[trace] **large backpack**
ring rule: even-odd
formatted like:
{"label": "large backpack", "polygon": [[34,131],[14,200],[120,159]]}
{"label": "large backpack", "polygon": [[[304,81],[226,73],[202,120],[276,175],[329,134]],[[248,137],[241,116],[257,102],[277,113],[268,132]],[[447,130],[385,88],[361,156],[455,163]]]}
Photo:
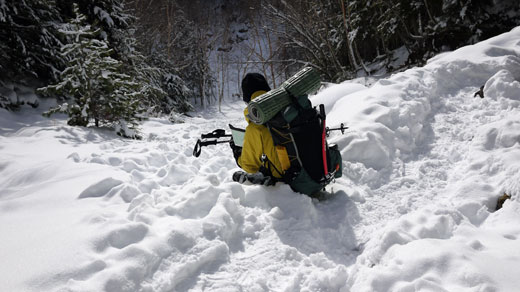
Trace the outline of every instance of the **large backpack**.
{"label": "large backpack", "polygon": [[294,191],[310,195],[319,191],[335,179],[342,176],[342,162],[341,155],[336,145],[329,146],[326,140],[325,114],[323,105],[319,105],[320,111],[313,107],[307,95],[302,95],[297,97],[291,96],[293,102],[278,112],[275,116],[265,123],[271,133],[278,157],[282,165],[283,181],[289,184]]}
{"label": "large backpack", "polygon": [[[324,106],[320,105],[319,110],[313,107],[308,97],[309,94],[318,90],[321,84],[319,74],[311,67],[305,67],[286,81],[279,87],[264,94],[251,101],[248,105],[248,118],[255,123],[267,126],[271,134],[279,160],[282,165],[283,170],[269,169],[270,172],[277,171],[283,178],[295,191],[307,194],[313,194],[322,189],[333,180],[342,175],[342,162],[341,155],[336,146],[329,147],[326,140],[327,130],[325,124],[326,120]],[[269,158],[263,157],[264,167],[276,168],[269,162]]]}

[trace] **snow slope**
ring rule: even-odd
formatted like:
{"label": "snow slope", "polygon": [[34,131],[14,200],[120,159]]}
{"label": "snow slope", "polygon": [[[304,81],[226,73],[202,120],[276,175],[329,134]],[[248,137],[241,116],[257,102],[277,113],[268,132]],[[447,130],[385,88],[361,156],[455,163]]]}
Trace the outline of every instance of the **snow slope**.
{"label": "snow slope", "polygon": [[[328,87],[311,98],[314,103],[326,103],[330,127],[345,122],[350,128],[345,135],[333,134],[329,142],[338,144],[343,154],[344,175],[331,186],[335,196],[320,202],[292,192],[285,184],[268,187],[238,184],[231,181],[231,174],[237,169],[228,146],[204,147],[199,159],[192,156],[193,145],[200,134],[232,125],[245,126],[241,104],[225,105],[223,114],[209,109],[180,124],[172,124],[162,119],[151,119],[143,124],[144,141],[123,140],[108,131],[67,126],[63,118],[47,119],[40,117],[36,109],[25,109],[23,114],[0,111],[0,291],[408,291],[517,291],[520,281],[515,272],[520,268],[520,27],[510,32],[478,44],[435,57],[424,68],[414,68],[379,81],[369,88],[348,82]],[[496,199],[505,192],[513,196],[496,212]],[[483,84],[485,98],[472,96]]]}

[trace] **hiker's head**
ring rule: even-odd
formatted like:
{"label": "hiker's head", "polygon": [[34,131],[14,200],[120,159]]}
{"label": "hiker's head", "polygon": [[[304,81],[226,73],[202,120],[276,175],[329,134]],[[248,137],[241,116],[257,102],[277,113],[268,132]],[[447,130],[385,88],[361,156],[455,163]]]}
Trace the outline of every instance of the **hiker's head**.
{"label": "hiker's head", "polygon": [[270,90],[271,90],[265,78],[262,74],[256,73],[249,73],[243,78],[241,86],[242,86],[243,99],[247,104],[253,99],[258,96]]}

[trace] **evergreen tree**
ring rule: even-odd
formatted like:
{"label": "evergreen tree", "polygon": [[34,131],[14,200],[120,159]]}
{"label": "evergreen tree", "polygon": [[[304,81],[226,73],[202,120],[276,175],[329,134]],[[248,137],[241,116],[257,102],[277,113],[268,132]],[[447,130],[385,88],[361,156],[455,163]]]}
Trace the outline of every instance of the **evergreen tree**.
{"label": "evergreen tree", "polygon": [[[61,44],[57,31],[61,18],[60,13],[57,11],[53,0],[11,1],[0,0],[0,87],[13,82],[22,85],[31,85],[36,82],[41,82],[45,83],[56,80],[65,60],[59,55],[59,48]],[[4,91],[0,91],[0,107],[15,110],[24,104],[37,105],[34,101],[28,100],[15,94],[8,94]]]}
{"label": "evergreen tree", "polygon": [[70,22],[67,29],[59,31],[70,39],[70,43],[65,45],[61,49],[61,53],[67,60],[67,68],[61,72],[59,83],[39,89],[39,93],[61,95],[72,102],[63,104],[46,112],[48,116],[58,112],[69,114],[68,125],[87,126],[90,122],[94,122],[95,126],[113,126],[118,134],[128,137],[138,137],[136,130],[143,109],[140,105],[140,101],[143,97],[141,89],[142,85],[138,81],[123,73],[123,63],[111,57],[112,51],[104,39],[99,39],[100,28],[94,29],[86,21],[86,17],[79,12],[78,6],[74,4],[74,12],[76,16]]}
{"label": "evergreen tree", "polygon": [[55,1],[51,0],[32,0],[30,1],[0,1],[0,80],[9,81],[16,80],[20,82],[29,77],[47,80],[55,79],[59,70],[56,70],[63,64],[63,60],[59,54],[59,47],[61,43],[57,34],[57,27],[61,21],[60,13],[56,10]]}

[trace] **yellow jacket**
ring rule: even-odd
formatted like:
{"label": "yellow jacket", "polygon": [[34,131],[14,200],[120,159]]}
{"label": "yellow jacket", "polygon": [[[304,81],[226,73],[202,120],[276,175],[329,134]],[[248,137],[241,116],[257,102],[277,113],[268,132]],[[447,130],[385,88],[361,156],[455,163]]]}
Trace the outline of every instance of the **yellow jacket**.
{"label": "yellow jacket", "polygon": [[[269,160],[273,163],[277,170],[283,172],[282,167],[275,149],[272,137],[267,127],[263,125],[259,125],[252,122],[247,118],[248,111],[246,106],[244,112],[248,126],[246,127],[243,146],[241,154],[238,160],[238,163],[243,170],[249,173],[257,173],[262,165],[263,165],[260,159],[263,153],[265,154]],[[264,91],[258,91],[252,94],[251,100],[266,92]],[[281,179],[281,175],[271,167],[272,175]]]}

